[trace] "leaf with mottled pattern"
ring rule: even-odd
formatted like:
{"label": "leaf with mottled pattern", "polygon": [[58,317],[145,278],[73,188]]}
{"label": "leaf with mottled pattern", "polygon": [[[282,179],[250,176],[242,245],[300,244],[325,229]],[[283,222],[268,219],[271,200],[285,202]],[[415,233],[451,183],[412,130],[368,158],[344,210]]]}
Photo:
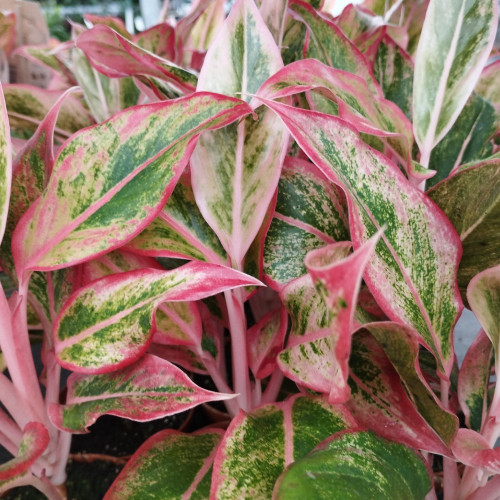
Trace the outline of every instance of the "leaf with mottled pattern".
{"label": "leaf with mottled pattern", "polygon": [[9,123],[5,101],[1,85],[0,87],[0,242],[2,241],[7,225],[7,218],[9,210],[9,206],[12,178],[12,156]]}

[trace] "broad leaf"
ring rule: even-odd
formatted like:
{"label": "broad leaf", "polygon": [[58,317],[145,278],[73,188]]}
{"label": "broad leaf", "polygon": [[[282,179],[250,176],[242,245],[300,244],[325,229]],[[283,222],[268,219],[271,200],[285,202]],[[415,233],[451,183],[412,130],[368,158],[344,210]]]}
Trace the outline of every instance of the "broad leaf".
{"label": "broad leaf", "polygon": [[420,148],[423,158],[421,162],[426,166],[431,150],[447,133],[457,118],[475,86],[492,48],[497,27],[497,2],[493,0],[431,0],[428,7],[416,56],[413,98],[413,111],[415,136]]}
{"label": "broad leaf", "polygon": [[140,47],[164,59],[172,61],[176,58],[175,47],[175,29],[167,23],[161,23],[141,32],[137,33],[133,38],[134,43]]}
{"label": "broad leaf", "polygon": [[343,192],[331,183],[310,163],[289,157],[285,161],[278,186],[278,194],[276,206],[272,221],[266,236],[263,257],[266,280],[274,288],[279,290],[290,281],[299,277],[306,273],[304,261],[306,254],[311,250],[338,241],[349,240],[347,213]]}
{"label": "broad leaf", "polygon": [[204,430],[189,434],[184,434],[174,430],[167,429],[150,437],[134,454],[127,463],[106,494],[103,500],[150,499],[172,499],[176,498],[205,499],[209,498],[211,480],[215,454],[224,431],[218,429]]}
{"label": "broad leaf", "polygon": [[351,388],[351,398],[347,404],[358,424],[373,430],[383,437],[394,440],[414,448],[429,451],[433,453],[450,456],[450,452],[439,437],[419,412],[403,387],[399,375],[380,346],[367,330],[360,330],[353,337],[350,365],[351,370],[349,383]]}
{"label": "broad leaf", "polygon": [[[248,107],[238,100],[205,93],[198,94],[177,100],[135,107],[117,114],[109,121],[78,133],[59,152],[48,186],[43,195],[29,208],[16,229],[13,239],[13,252],[19,277],[22,271],[33,269],[45,270],[63,267],[86,260],[122,245],[143,229],[158,213],[168,198],[188,160],[200,132],[205,129],[221,127],[248,113]],[[46,228],[42,236],[37,229],[41,225]]]}
{"label": "broad leaf", "polygon": [[2,240],[6,229],[9,206],[12,177],[12,156],[8,115],[3,92],[0,85],[0,243]]}
{"label": "broad leaf", "polygon": [[247,414],[241,411],[231,423],[218,450],[215,462],[211,494],[210,498],[251,498],[257,500],[268,500],[272,495],[273,488],[277,478],[289,464],[309,453],[317,444],[336,432],[355,426],[354,420],[342,406],[332,406],[321,400],[300,396],[294,396],[284,402],[263,406]]}
{"label": "broad leaf", "polygon": [[233,395],[211,392],[195,385],[184,372],[171,363],[155,356],[146,354],[140,360],[126,368],[105,375],[85,375],[73,373],[68,380],[68,393],[65,405],[52,404],[49,408],[49,415],[53,424],[62,430],[74,433],[83,433],[101,416],[105,414],[118,416],[137,421],[148,421],[176,414],[206,402],[230,399]]}
{"label": "broad leaf", "polygon": [[472,279],[467,290],[467,297],[472,310],[493,345],[495,353],[495,365],[497,373],[500,366],[500,265],[481,272]]}
{"label": "broad leaf", "polygon": [[500,233],[498,229],[500,222],[500,159],[484,161],[459,171],[433,188],[427,193],[432,200],[439,205],[456,229],[462,241],[463,253],[459,268],[457,280],[464,302],[468,284],[473,277],[486,269],[500,264]]}
{"label": "broad leaf", "polygon": [[500,448],[492,448],[486,439],[480,434],[468,429],[460,429],[452,447],[453,452],[456,458],[465,465],[482,469],[494,474],[500,474]]}
{"label": "broad leaf", "polygon": [[453,362],[452,329],[463,306],[455,282],[461,247],[459,238],[449,221],[422,192],[411,186],[397,167],[385,157],[367,146],[350,126],[338,118],[295,108],[266,100],[266,104],[280,116],[300,146],[329,179],[338,184],[345,190],[349,201],[351,236],[355,249],[386,224],[386,230],[364,277],[379,305],[392,320],[413,326],[438,359],[440,372],[449,375]]}
{"label": "broad leaf", "polygon": [[[234,264],[241,269],[244,256],[260,228],[276,189],[285,153],[288,146],[288,134],[275,115],[262,106],[256,113],[256,120],[252,117],[215,132],[201,136],[192,158],[191,165],[193,189],[197,203],[204,217],[216,233]],[[277,46],[252,0],[238,0],[208,51],[200,74],[197,90],[213,91],[232,96],[241,95],[243,99],[250,100],[249,94],[254,94],[263,82],[283,66]]]}
{"label": "broad leaf", "polygon": [[399,443],[385,440],[373,433],[359,431],[338,433],[306,457],[292,464],[279,479],[274,490],[273,498],[280,500],[300,500],[306,498],[341,500],[348,498],[369,498],[373,500],[423,500],[431,487],[430,479],[423,457],[413,450]]}
{"label": "broad leaf", "polygon": [[484,68],[482,72],[479,80],[474,90],[477,94],[486,99],[494,106],[496,110],[500,110],[500,90],[498,85],[498,81],[500,76],[500,60],[496,60]]}
{"label": "broad leaf", "polygon": [[236,287],[247,285],[258,285],[260,282],[246,275],[220,266],[193,262],[172,271],[162,271],[154,269],[144,269],[107,276],[80,289],[65,305],[54,326],[54,331],[56,355],[63,366],[85,373],[105,373],[131,363],[144,353],[151,342],[154,324],[152,318],[159,305],[165,301],[184,301],[197,300]]}
{"label": "broad leaf", "polygon": [[485,333],[481,330],[468,350],[465,356],[459,373],[457,393],[460,405],[465,417],[465,421],[468,427],[475,431],[480,432],[483,421],[486,414],[488,403],[488,387],[490,379],[493,353],[493,346],[490,340]]}
{"label": "broad leaf", "polygon": [[157,218],[152,221],[140,234],[127,244],[126,248],[136,253],[158,257],[165,257],[184,258],[204,261],[221,264],[227,264],[227,255],[216,235],[203,217],[195,201],[189,174],[184,174],[179,180],[172,194]]}
{"label": "broad leaf", "polygon": [[3,482],[25,473],[38,458],[43,454],[49,443],[49,435],[47,430],[41,423],[35,422],[30,422],[25,427],[21,443],[16,457],[0,466],[0,488]]}
{"label": "broad leaf", "polygon": [[76,41],[77,47],[83,51],[94,68],[108,77],[114,78],[121,77],[139,75],[151,76],[164,80],[186,94],[192,93],[195,88],[197,79],[195,74],[180,67],[139,47],[105,25],[98,25],[80,35]]}
{"label": "broad leaf", "polygon": [[473,94],[449,131],[440,143],[433,149],[428,167],[438,172],[427,182],[427,187],[433,186],[446,177],[461,165],[489,157],[493,151],[493,147],[490,141],[497,131],[498,125],[496,111],[490,103],[477,95]]}

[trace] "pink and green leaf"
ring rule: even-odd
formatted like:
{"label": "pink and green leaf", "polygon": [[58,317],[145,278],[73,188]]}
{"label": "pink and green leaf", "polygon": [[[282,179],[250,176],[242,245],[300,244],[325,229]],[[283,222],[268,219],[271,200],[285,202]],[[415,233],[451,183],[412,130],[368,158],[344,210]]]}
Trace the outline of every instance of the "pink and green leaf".
{"label": "pink and green leaf", "polygon": [[167,429],[156,434],[143,443],[130,459],[105,495],[104,500],[125,500],[139,497],[159,500],[167,498],[173,498],[196,499],[209,498],[214,457],[224,432],[218,429],[203,430],[190,434],[186,434],[173,430]]}
{"label": "pink and green leaf", "polygon": [[[228,254],[236,265],[241,268],[244,256],[259,230],[275,192],[288,143],[288,133],[276,117],[265,108],[261,107],[256,111],[255,116],[215,132],[201,136],[191,161],[192,183],[196,201],[205,219],[214,230]],[[248,102],[260,85],[283,65],[279,51],[258,10],[252,0],[238,0],[210,47],[200,74],[197,90],[212,91],[232,96],[240,95]]]}
{"label": "pink and green leaf", "polygon": [[454,174],[431,189],[427,194],[443,211],[454,226],[462,241],[463,253],[458,272],[457,280],[462,296],[465,302],[467,287],[472,278],[482,271],[500,264],[500,235],[498,229],[500,222],[500,159],[492,159],[483,161],[471,166],[461,169]]}
{"label": "pink and green leaf", "polygon": [[221,264],[226,264],[228,259],[226,253],[216,235],[203,217],[196,203],[192,189],[190,175],[186,174],[181,177],[169,199],[157,218],[152,221],[142,232],[127,244],[126,249],[144,255],[192,259]]}
{"label": "pink and green leaf", "polygon": [[402,444],[384,439],[372,432],[362,431],[347,431],[337,433],[308,455],[294,463],[279,477],[273,492],[273,498],[277,500],[300,500],[306,498],[328,498],[334,500],[349,498],[391,499],[423,500],[431,488],[429,473],[422,456],[414,450]]}
{"label": "pink and green leaf", "polygon": [[12,178],[12,156],[8,114],[2,89],[0,85],[0,243],[6,230],[9,207]]}
{"label": "pink and green leaf", "polygon": [[76,41],[76,46],[83,51],[93,67],[106,76],[112,78],[117,78],[129,76],[142,75],[158,78],[167,82],[186,94],[190,94],[195,90],[197,79],[195,74],[146,50],[131,42],[107,26],[99,25],[79,35]]}
{"label": "pink and green leaf", "polygon": [[288,4],[288,0],[262,0],[260,4],[260,12],[265,23],[272,35],[277,46],[281,48],[283,39],[286,17],[286,11]]}
{"label": "pink and green leaf", "polygon": [[40,422],[30,422],[25,426],[21,443],[16,457],[5,463],[0,466],[0,488],[3,482],[25,473],[43,453],[49,444],[49,434],[46,428]]}
{"label": "pink and green leaf", "polygon": [[478,80],[492,48],[497,27],[498,8],[496,0],[431,0],[428,7],[416,55],[413,97],[413,120],[415,136],[423,156],[427,158],[436,144],[446,135],[462,110]]}
{"label": "pink and green leaf", "polygon": [[500,76],[500,60],[496,60],[486,66],[483,70],[475,88],[475,92],[490,102],[494,106],[496,110],[500,110],[500,90],[498,84]]}
{"label": "pink and green leaf", "polygon": [[231,423],[217,452],[214,467],[211,494],[211,498],[224,499],[244,498],[265,499],[271,498],[274,485],[278,477],[289,464],[303,457],[322,441],[336,432],[354,427],[355,422],[343,406],[330,405],[320,399],[301,396],[294,396],[284,402],[260,407],[247,414],[241,411]]}
{"label": "pink and green leaf", "polygon": [[0,15],[0,47],[7,57],[11,57],[10,56],[16,44],[16,15],[12,12],[2,12]]}
{"label": "pink and green leaf", "polygon": [[175,29],[167,23],[160,23],[148,29],[138,33],[132,39],[134,43],[143,49],[148,51],[162,58],[170,61],[174,61],[176,57],[175,44]]}
{"label": "pink and green leaf", "polygon": [[73,373],[68,380],[68,393],[65,405],[52,404],[49,408],[49,415],[52,421],[59,429],[74,433],[83,433],[102,415],[113,415],[137,421],[148,421],[176,414],[206,402],[230,399],[233,395],[211,392],[195,385],[183,371],[171,363],[153,355],[146,354],[132,365],[109,374],[99,375],[85,375]]}
{"label": "pink and green leaf", "polygon": [[154,329],[153,315],[160,304],[166,301],[194,301],[236,287],[261,284],[260,282],[246,275],[221,266],[193,262],[172,271],[162,271],[154,269],[144,269],[107,276],[80,289],[68,301],[58,317],[54,326],[55,349],[59,362],[64,366],[83,373],[103,373],[114,370],[131,363],[144,353],[151,342]]}
{"label": "pink and green leaf", "polygon": [[367,146],[352,127],[339,118],[299,109],[266,100],[266,104],[280,116],[300,146],[331,181],[339,184],[345,191],[348,198],[351,236],[355,249],[386,224],[386,230],[364,277],[379,305],[393,321],[405,323],[415,328],[425,343],[438,359],[440,372],[449,374],[453,363],[452,329],[463,306],[456,285],[456,274],[461,253],[460,239],[449,221],[423,193],[411,186],[397,167],[384,156]]}
{"label": "pink and green leaf", "polygon": [[280,289],[292,280],[306,273],[304,261],[306,255],[309,251],[334,242],[349,240],[349,236],[345,198],[342,192],[325,178],[312,164],[295,158],[288,157],[284,164],[278,187],[278,195],[274,215],[265,240],[263,257],[266,280],[274,289]]}
{"label": "pink and green leaf", "polygon": [[104,25],[112,29],[118,33],[122,36],[127,39],[131,39],[131,35],[128,31],[123,20],[117,17],[109,16],[101,16],[93,14],[85,14],[84,19],[94,26],[97,25]]}
{"label": "pink and green leaf", "polygon": [[480,432],[487,411],[488,399],[488,388],[490,379],[493,356],[493,345],[483,330],[481,330],[468,350],[462,363],[459,374],[457,393],[460,405],[465,417],[465,422],[470,429],[475,431]]}
{"label": "pink and green leaf", "polygon": [[[19,223],[13,238],[13,251],[18,273],[34,269],[46,270],[63,267],[90,259],[122,245],[131,239],[154,219],[168,198],[187,163],[201,131],[226,125],[248,113],[248,107],[238,100],[205,93],[199,93],[182,99],[131,108],[116,115],[107,122],[82,131],[71,138],[59,152],[48,186],[44,193],[28,210]],[[46,228],[42,237],[38,230],[41,225]]]}
{"label": "pink and green leaf", "polygon": [[490,473],[496,474],[500,474],[500,448],[492,448],[481,434],[469,429],[460,429],[456,438],[452,446],[453,453],[457,459],[465,465],[482,469]]}
{"label": "pink and green leaf", "polygon": [[450,457],[451,453],[441,439],[419,412],[403,387],[400,377],[380,346],[367,330],[360,330],[353,337],[350,365],[351,370],[349,383],[351,390],[351,398],[346,405],[354,416],[358,424],[373,430],[386,439],[394,440],[416,449],[424,450]]}

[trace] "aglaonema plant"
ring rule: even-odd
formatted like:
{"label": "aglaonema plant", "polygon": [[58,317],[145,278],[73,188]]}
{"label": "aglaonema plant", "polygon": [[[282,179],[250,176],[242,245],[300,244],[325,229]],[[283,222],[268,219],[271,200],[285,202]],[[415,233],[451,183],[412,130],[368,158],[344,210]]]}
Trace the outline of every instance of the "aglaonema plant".
{"label": "aglaonema plant", "polygon": [[[71,43],[18,49],[18,54],[51,68],[53,77],[50,90],[17,84],[3,85],[0,136],[2,267],[16,286],[11,294],[0,293],[0,348],[8,372],[0,373],[0,444],[14,456],[0,467],[0,492],[30,484],[52,499],[62,499],[72,434],[89,432],[98,417],[108,414],[138,421],[157,419],[218,401],[228,418],[188,432],[166,429],[150,437],[134,453],[107,492],[106,499],[143,498],[278,499],[313,498],[496,499],[500,490],[500,392],[492,378],[500,368],[500,254],[499,63],[490,61],[498,18],[496,0],[366,1],[334,17],[322,0],[236,0],[226,18],[224,0],[195,2],[189,15],[175,24],[166,22],[132,36],[119,19],[88,16],[86,26],[75,24]],[[465,304],[474,312],[482,327],[459,367],[454,351],[453,330]],[[36,374],[29,333],[42,329],[42,376]],[[192,381],[195,374],[207,375],[212,383],[204,388]],[[71,371],[63,392],[61,368]]]}

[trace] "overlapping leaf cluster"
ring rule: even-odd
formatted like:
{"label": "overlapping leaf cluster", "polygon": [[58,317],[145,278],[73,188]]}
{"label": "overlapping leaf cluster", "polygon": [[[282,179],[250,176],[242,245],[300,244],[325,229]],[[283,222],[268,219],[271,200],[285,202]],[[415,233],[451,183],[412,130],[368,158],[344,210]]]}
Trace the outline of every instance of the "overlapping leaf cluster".
{"label": "overlapping leaf cluster", "polygon": [[[85,432],[104,413],[143,422],[218,401],[223,402],[231,421],[226,429],[207,427],[188,433],[167,430],[154,435],[137,450],[110,489],[105,498],[152,498],[275,499],[356,497],[420,499],[442,488],[446,498],[494,498],[500,486],[500,450],[493,447],[500,434],[500,393],[489,378],[499,370],[500,308],[500,161],[497,157],[500,99],[497,62],[490,63],[498,17],[496,0],[365,1],[334,16],[327,0],[237,0],[226,17],[224,0],[195,2],[189,15],[175,24],[166,21],[132,36],[119,19],[88,16],[88,26],[73,25],[72,42],[59,47],[22,47],[19,54],[52,69],[51,90],[16,84],[3,85],[0,155],[1,264],[16,290],[0,297],[0,347],[9,373],[0,373],[0,444],[16,457],[0,467],[0,492],[31,483],[52,499],[60,499],[71,434]],[[459,370],[453,348],[453,329],[466,301],[483,326]],[[30,352],[29,331],[43,329],[43,394]],[[3,16],[2,47],[10,47],[12,16]],[[211,391],[194,384],[192,374],[211,376]],[[60,394],[61,366],[72,371],[62,400]]]}

